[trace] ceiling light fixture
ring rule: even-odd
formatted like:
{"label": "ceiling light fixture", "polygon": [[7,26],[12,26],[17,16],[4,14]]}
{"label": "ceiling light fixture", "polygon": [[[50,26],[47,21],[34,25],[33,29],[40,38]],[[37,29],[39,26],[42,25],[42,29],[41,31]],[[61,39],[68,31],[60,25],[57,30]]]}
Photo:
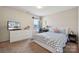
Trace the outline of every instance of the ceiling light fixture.
{"label": "ceiling light fixture", "polygon": [[44,7],[41,6],[36,6],[36,8],[40,9]]}

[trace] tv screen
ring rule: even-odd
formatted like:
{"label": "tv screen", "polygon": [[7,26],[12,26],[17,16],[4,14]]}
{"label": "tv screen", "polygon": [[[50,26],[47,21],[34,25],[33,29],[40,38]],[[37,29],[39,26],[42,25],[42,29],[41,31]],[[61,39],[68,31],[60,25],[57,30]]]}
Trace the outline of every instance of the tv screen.
{"label": "tv screen", "polygon": [[21,29],[21,25],[20,22],[16,21],[8,21],[8,28],[9,30],[16,29]]}

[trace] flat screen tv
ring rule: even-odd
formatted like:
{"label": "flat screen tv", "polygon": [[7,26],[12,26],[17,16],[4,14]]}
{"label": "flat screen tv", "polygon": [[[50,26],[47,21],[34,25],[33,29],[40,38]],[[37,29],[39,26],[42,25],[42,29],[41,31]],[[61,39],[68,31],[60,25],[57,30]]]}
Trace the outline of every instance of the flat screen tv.
{"label": "flat screen tv", "polygon": [[21,29],[21,23],[17,21],[9,21],[7,22],[8,26],[8,30],[16,30]]}

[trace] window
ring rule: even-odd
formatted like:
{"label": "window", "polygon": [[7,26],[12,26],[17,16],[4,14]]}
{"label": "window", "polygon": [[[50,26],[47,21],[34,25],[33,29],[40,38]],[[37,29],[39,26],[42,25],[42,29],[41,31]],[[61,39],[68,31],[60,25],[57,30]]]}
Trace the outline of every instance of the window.
{"label": "window", "polygon": [[39,32],[41,27],[40,24],[40,19],[34,19],[34,30],[35,28],[36,32]]}

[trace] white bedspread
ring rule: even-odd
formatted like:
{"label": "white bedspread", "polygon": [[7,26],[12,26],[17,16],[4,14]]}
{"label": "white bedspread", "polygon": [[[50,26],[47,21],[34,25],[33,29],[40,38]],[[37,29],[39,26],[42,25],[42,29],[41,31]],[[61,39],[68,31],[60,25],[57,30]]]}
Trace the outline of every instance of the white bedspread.
{"label": "white bedspread", "polygon": [[[44,48],[46,48],[50,50],[50,48],[48,48],[48,46],[53,47],[52,48],[52,50],[55,50],[50,52],[63,52],[63,48],[65,45],[67,41],[67,37],[68,39],[67,35],[60,33],[48,32],[44,32],[46,33],[41,33],[33,36],[34,41],[37,40],[35,41],[41,42],[41,43],[47,45],[47,47]],[[45,47],[43,45],[41,46]],[[42,44],[38,44],[40,45]]]}

